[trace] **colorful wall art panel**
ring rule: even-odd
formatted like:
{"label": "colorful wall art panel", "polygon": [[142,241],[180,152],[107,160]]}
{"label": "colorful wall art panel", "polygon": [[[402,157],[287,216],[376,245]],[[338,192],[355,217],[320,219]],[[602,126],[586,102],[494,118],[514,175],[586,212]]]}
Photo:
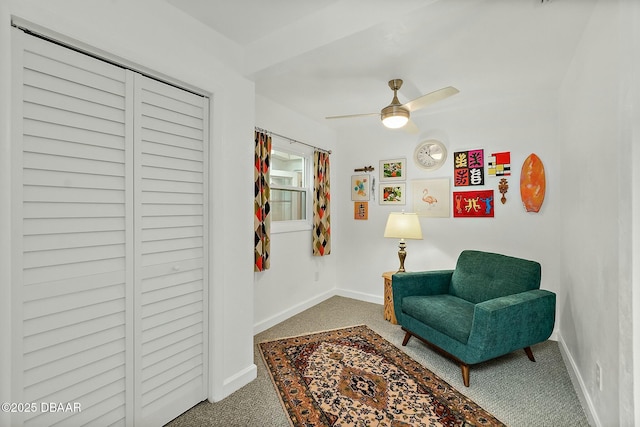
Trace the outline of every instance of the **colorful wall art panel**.
{"label": "colorful wall art panel", "polygon": [[494,190],[480,190],[478,191],[473,191],[453,192],[453,196],[454,210],[453,208],[454,217],[494,217]]}
{"label": "colorful wall art panel", "polygon": [[369,174],[363,174],[361,175],[352,175],[351,182],[351,201],[368,201],[370,198],[370,182],[371,182]]}
{"label": "colorful wall art panel", "polygon": [[413,210],[418,216],[429,217],[442,217],[446,218],[450,217],[450,178],[439,178],[433,179],[415,180],[411,181],[413,200]]}
{"label": "colorful wall art panel", "polygon": [[364,201],[360,202],[354,202],[354,219],[357,220],[367,220],[368,218],[368,202]]}
{"label": "colorful wall art panel", "polygon": [[489,176],[511,176],[510,152],[500,152],[498,153],[493,153],[488,157],[487,162],[487,171]]}
{"label": "colorful wall art panel", "polygon": [[484,185],[484,157],[483,148],[474,150],[454,152],[454,186],[479,186]]}
{"label": "colorful wall art panel", "polygon": [[381,183],[379,189],[380,187],[380,191],[379,204],[385,204],[406,205],[406,187],[405,183]]}
{"label": "colorful wall art panel", "polygon": [[544,200],[546,188],[545,170],[542,161],[536,154],[532,153],[525,160],[522,166],[520,180],[520,186],[521,198],[526,211],[535,213],[539,212]]}

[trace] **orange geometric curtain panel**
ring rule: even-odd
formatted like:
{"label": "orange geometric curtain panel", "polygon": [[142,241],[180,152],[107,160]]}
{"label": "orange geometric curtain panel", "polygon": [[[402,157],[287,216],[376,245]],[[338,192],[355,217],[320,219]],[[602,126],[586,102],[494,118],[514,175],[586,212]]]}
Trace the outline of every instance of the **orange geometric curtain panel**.
{"label": "orange geometric curtain panel", "polygon": [[271,145],[272,141],[271,136],[261,132],[256,131],[254,135],[255,139],[255,148],[254,179],[255,183],[254,194],[254,232],[255,258],[254,271],[258,272],[269,269],[270,265],[270,225],[271,221],[270,212],[270,194],[269,181],[270,161]]}
{"label": "orange geometric curtain panel", "polygon": [[316,151],[314,153],[314,186],[313,209],[313,256],[320,256],[329,255],[331,251],[330,207],[330,166],[329,153]]}

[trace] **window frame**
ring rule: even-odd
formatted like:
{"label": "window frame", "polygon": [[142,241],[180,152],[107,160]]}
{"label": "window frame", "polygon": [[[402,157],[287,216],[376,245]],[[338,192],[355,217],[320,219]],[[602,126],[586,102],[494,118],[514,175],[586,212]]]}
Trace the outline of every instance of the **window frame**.
{"label": "window frame", "polygon": [[[274,234],[301,231],[312,230],[312,208],[313,174],[313,149],[290,142],[282,142],[273,137],[272,142],[272,150],[280,151],[285,153],[299,156],[303,158],[303,172],[304,186],[300,187],[282,186],[270,184],[270,193],[275,189],[291,190],[305,193],[305,200],[306,218],[299,220],[287,220],[277,221],[271,220],[271,233]],[[273,172],[273,159],[271,167],[270,174]]]}

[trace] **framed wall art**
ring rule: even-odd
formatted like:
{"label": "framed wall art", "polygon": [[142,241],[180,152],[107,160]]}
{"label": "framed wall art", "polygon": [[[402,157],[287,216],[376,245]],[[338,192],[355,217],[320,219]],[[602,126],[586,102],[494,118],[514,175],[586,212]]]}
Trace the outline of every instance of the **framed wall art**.
{"label": "framed wall art", "polygon": [[441,217],[445,218],[450,217],[450,178],[439,178],[437,179],[411,180],[411,186],[413,205],[413,210],[418,216],[429,217]]}
{"label": "framed wall art", "polygon": [[454,218],[461,217],[494,217],[494,190],[480,190],[476,191],[471,191],[453,192],[453,201],[454,205],[453,214]]}
{"label": "framed wall art", "polygon": [[381,204],[406,205],[406,183],[386,183],[384,182],[379,184],[379,203]]}
{"label": "framed wall art", "polygon": [[368,202],[364,201],[359,201],[361,202],[354,202],[354,219],[357,220],[367,220],[368,218]]}
{"label": "framed wall art", "polygon": [[406,180],[406,158],[400,158],[398,159],[384,160],[380,161],[379,168],[380,177],[380,181],[402,181]]}
{"label": "framed wall art", "polygon": [[454,186],[480,186],[484,185],[484,149],[475,149],[477,150],[459,151],[454,153]]}
{"label": "framed wall art", "polygon": [[370,175],[366,174],[359,175],[352,175],[351,180],[351,201],[370,201],[371,184],[371,180]]}
{"label": "framed wall art", "polygon": [[510,152],[500,152],[498,153],[492,153],[487,159],[487,171],[489,176],[494,176],[498,177],[511,175]]}

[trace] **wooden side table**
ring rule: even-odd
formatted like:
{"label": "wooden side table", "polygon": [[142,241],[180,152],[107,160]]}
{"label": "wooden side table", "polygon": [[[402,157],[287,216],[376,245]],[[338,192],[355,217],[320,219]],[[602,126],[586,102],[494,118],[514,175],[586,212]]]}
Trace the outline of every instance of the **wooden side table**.
{"label": "wooden side table", "polygon": [[395,314],[393,301],[392,282],[392,275],[396,273],[396,271],[392,271],[381,274],[384,279],[384,319],[389,321],[393,324],[398,324]]}

